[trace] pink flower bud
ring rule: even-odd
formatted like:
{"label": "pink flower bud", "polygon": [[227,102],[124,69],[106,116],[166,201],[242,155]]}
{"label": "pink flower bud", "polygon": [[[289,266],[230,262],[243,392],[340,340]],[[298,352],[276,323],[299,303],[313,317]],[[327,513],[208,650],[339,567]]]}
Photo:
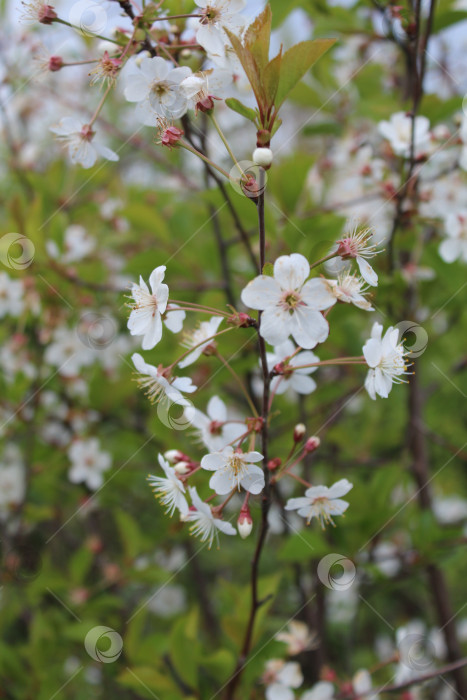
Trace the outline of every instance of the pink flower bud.
{"label": "pink flower bud", "polygon": [[248,504],[244,504],[241,509],[237,523],[238,531],[242,539],[244,539],[249,536],[252,530],[253,526],[253,522]]}
{"label": "pink flower bud", "polygon": [[267,465],[268,469],[268,470],[273,471],[277,469],[277,468],[281,466],[282,462],[281,458],[275,458],[270,460],[269,460]]}
{"label": "pink flower bud", "polygon": [[293,436],[294,442],[300,442],[304,437],[306,432],[306,428],[304,424],[300,423],[295,426]]}
{"label": "pink flower bud", "polygon": [[61,69],[63,65],[63,59],[59,56],[51,56],[49,60],[48,67],[49,71],[54,72],[55,72]]}
{"label": "pink flower bud", "polygon": [[308,454],[314,452],[319,446],[321,441],[320,441],[319,437],[315,436],[308,438],[308,440],[306,441],[304,449],[305,449],[305,453]]}

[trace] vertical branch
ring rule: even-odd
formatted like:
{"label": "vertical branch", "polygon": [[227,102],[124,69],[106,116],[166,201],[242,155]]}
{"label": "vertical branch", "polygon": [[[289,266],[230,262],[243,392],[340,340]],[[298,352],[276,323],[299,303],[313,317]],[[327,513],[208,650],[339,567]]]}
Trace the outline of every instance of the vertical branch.
{"label": "vertical branch", "polygon": [[[259,312],[258,321],[258,339],[263,379],[262,416],[261,445],[263,457],[263,469],[265,481],[265,486],[262,493],[260,529],[256,546],[251,564],[251,600],[249,617],[242,647],[233,675],[226,687],[225,700],[235,700],[235,693],[245,666],[246,660],[251,648],[257,612],[263,603],[259,598],[258,587],[259,564],[264,547],[268,530],[268,515],[271,501],[270,490],[270,482],[268,466],[268,451],[269,429],[268,423],[269,415],[270,379],[266,353],[266,344],[259,332],[261,323],[261,312]],[[266,237],[264,213],[264,194],[265,178],[264,171],[260,169],[260,179],[259,183],[260,193],[257,200],[260,253],[260,271],[265,266],[265,249]]]}

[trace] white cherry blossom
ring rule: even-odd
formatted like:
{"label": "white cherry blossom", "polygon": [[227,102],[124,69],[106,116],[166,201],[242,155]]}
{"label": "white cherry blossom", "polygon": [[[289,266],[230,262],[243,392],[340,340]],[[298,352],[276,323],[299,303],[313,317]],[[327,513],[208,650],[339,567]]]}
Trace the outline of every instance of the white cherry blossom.
{"label": "white cherry blossom", "polygon": [[381,250],[375,245],[371,243],[372,237],[372,233],[370,229],[361,227],[357,222],[353,222],[347,229],[343,238],[337,241],[338,246],[337,253],[343,260],[355,258],[361,274],[364,280],[371,286],[377,286],[378,282],[378,277],[376,273],[368,262],[368,258],[376,256]]}
{"label": "white cherry blossom", "polygon": [[[274,347],[273,353],[267,353],[267,361],[269,370],[271,370],[278,364],[284,362],[287,358],[291,358],[285,367],[284,371],[281,375],[274,377],[271,381],[271,391],[276,394],[280,395],[289,390],[305,395],[313,392],[316,388],[316,382],[309,375],[317,370],[319,367],[302,367],[300,366],[319,362],[319,358],[310,350],[302,351],[294,355],[296,349],[292,341],[288,340],[283,343]],[[295,370],[294,367],[301,367]]]}
{"label": "white cherry blossom", "polygon": [[281,631],[275,635],[275,639],[284,643],[287,644],[287,655],[294,656],[306,650],[312,649],[317,647],[318,641],[317,635],[309,629],[307,624],[298,620],[293,620],[288,623],[287,630]]}
{"label": "white cherry blossom", "polygon": [[265,692],[266,700],[294,700],[295,696],[293,690],[301,686],[304,681],[300,666],[297,662],[286,662],[281,659],[271,659],[266,664],[263,679],[267,686]]}
{"label": "white cherry blossom", "polygon": [[18,279],[12,279],[5,271],[0,271],[0,318],[9,315],[16,317],[20,315],[24,308],[24,289],[22,280]]}
{"label": "white cherry blossom", "polygon": [[82,368],[90,365],[94,362],[96,355],[94,351],[82,342],[76,330],[63,327],[59,327],[53,332],[52,341],[45,350],[44,359],[46,363],[57,368],[58,373],[65,377],[75,377],[79,376]]}
{"label": "white cherry blossom", "polygon": [[463,209],[455,213],[451,213],[446,216],[444,223],[444,230],[446,238],[442,242],[439,247],[439,253],[444,262],[451,263],[459,259],[463,262],[467,264],[467,210]]}
{"label": "white cherry blossom", "polygon": [[224,521],[214,516],[210,506],[200,498],[195,487],[188,487],[193,505],[183,520],[193,523],[190,528],[190,532],[195,536],[199,536],[202,542],[208,542],[208,548],[211,548],[215,538],[219,548],[218,531],[231,536],[236,535],[237,532],[231,523]]}
{"label": "white cherry blossom", "polygon": [[198,103],[202,102],[210,97],[223,97],[225,93],[227,86],[232,83],[232,76],[229,71],[220,69],[208,70],[199,72],[191,75],[184,79],[180,84],[180,88],[188,101],[190,107],[194,109]]}
{"label": "white cherry blossom", "polygon": [[146,390],[147,395],[151,402],[157,402],[161,400],[167,400],[173,403],[189,407],[190,403],[187,399],[183,397],[182,392],[189,393],[196,391],[197,387],[194,385],[189,377],[175,377],[169,380],[164,375],[164,370],[160,367],[157,368],[145,362],[140,354],[134,353],[131,358],[137,371],[143,376],[138,381],[139,385]]}
{"label": "white cherry blossom", "polygon": [[6,446],[0,464],[0,520],[5,519],[13,508],[18,505],[23,501],[26,491],[26,483],[24,466],[20,451],[15,445],[11,444]]}
{"label": "white cherry blossom", "polygon": [[133,299],[132,310],[127,325],[131,335],[143,335],[142,350],[153,349],[162,337],[162,320],[161,315],[166,311],[169,289],[167,285],[163,283],[166,267],[160,266],[153,270],[149,278],[151,292],[141,276],[139,284],[133,284],[131,291]]}
{"label": "white cherry blossom", "polygon": [[285,510],[297,510],[299,515],[307,519],[307,524],[310,524],[312,518],[315,517],[319,519],[323,530],[326,523],[333,523],[332,516],[342,515],[347,510],[349,503],[340,498],[345,495],[352,489],[353,485],[346,479],[341,479],[330,487],[322,486],[314,486],[307,489],[304,497],[288,499]]}
{"label": "white cherry blossom", "polygon": [[103,483],[103,473],[110,468],[112,459],[109,453],[101,450],[98,438],[89,438],[87,439],[78,439],[72,443],[68,450],[68,456],[71,462],[71,467],[68,473],[68,477],[72,483],[77,483],[84,482],[88,488],[95,490],[101,487]]}
{"label": "white cherry blossom", "polygon": [[147,479],[153,489],[156,498],[160,500],[161,504],[167,507],[166,513],[171,517],[177,509],[182,516],[186,516],[189,510],[185,495],[185,486],[178,476],[174,468],[170,466],[160,453],[158,459],[160,465],[165,474],[165,478],[152,475],[148,475]]}
{"label": "white cherry blossom", "polygon": [[[378,126],[379,133],[390,142],[391,147],[396,155],[406,158],[410,157],[412,134],[412,118],[404,112],[399,112],[392,115],[389,121],[385,120],[381,121]],[[422,115],[415,118],[414,133],[415,157],[418,157],[428,151],[430,144],[430,124],[428,119]]]}
{"label": "white cherry blossom", "polygon": [[186,411],[187,418],[196,430],[200,439],[209,450],[214,451],[221,450],[229,444],[239,439],[246,431],[246,427],[245,423],[239,421],[231,423],[228,419],[227,409],[225,403],[217,396],[213,396],[209,401],[207,408],[207,416],[198,409]]}
{"label": "white cherry blossom", "polygon": [[361,309],[369,311],[374,310],[370,302],[365,297],[365,292],[367,287],[363,278],[357,275],[350,273],[348,269],[344,269],[338,276],[337,280],[327,279],[325,281],[329,286],[336,300],[345,303],[350,303]]}
{"label": "white cherry blossom", "polygon": [[255,495],[263,490],[265,483],[263,470],[254,463],[259,462],[263,459],[263,455],[255,451],[244,453],[234,451],[233,446],[227,446],[221,451],[205,455],[201,461],[201,468],[215,472],[209,482],[210,487],[220,495],[228,494],[234,489],[240,490],[240,486]]}
{"label": "white cherry blossom", "polygon": [[314,685],[311,689],[307,691],[301,696],[300,700],[334,700],[335,697],[334,686],[331,682],[327,681],[320,681]]}
{"label": "white cherry blossom", "polygon": [[383,336],[383,326],[375,321],[372,328],[371,337],[363,347],[363,354],[370,369],[365,380],[365,387],[372,399],[376,399],[376,395],[387,399],[393,383],[402,383],[408,381],[401,377],[410,373],[405,358],[407,354],[402,344],[398,342],[399,338],[399,332],[397,328],[390,327]]}
{"label": "white cherry blossom", "polygon": [[166,117],[170,119],[178,118],[185,114],[188,106],[187,98],[180,88],[181,82],[191,74],[191,69],[186,66],[174,68],[172,63],[160,57],[145,57],[138,63],[133,63],[126,73],[124,94],[127,101],[138,103],[136,110],[137,116],[143,124],[155,127],[157,117]]}
{"label": "white cherry blossom", "polygon": [[297,344],[306,349],[310,349],[327,339],[329,332],[329,324],[320,312],[330,307],[335,303],[335,299],[322,280],[316,278],[306,281],[310,273],[310,266],[305,257],[299,254],[293,254],[289,256],[281,256],[274,262],[274,277],[263,275],[258,276],[247,285],[242,292],[241,297],[244,304],[253,309],[262,310],[260,332],[266,341],[274,345],[280,345],[292,335]]}
{"label": "white cherry blossom", "polygon": [[213,336],[217,333],[219,326],[223,319],[223,316],[214,316],[208,321],[201,322],[198,327],[189,335],[184,343],[185,347],[189,348],[194,347],[193,351],[181,360],[178,364],[179,368],[184,368],[194,363],[203,353],[209,346],[215,343]]}
{"label": "white cherry blossom", "polygon": [[246,5],[246,0],[195,0],[195,4],[200,8],[202,16],[199,21],[199,26],[196,33],[197,42],[206,50],[208,54],[222,56],[229,41],[223,29],[227,28],[238,35],[244,27],[246,23],[246,18],[238,14]]}
{"label": "white cherry blossom", "polygon": [[118,161],[119,157],[115,152],[99,143],[94,140],[95,133],[90,126],[77,118],[72,116],[62,118],[56,126],[50,127],[50,130],[57,135],[59,140],[64,142],[68,152],[68,156],[72,164],[79,164],[86,169],[92,167],[96,162],[99,156],[110,161]]}

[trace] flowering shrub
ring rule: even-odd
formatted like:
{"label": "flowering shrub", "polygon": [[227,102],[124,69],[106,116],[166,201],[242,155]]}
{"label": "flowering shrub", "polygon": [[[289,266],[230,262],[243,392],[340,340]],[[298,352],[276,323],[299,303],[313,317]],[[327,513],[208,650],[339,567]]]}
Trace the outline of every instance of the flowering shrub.
{"label": "flowering shrub", "polygon": [[245,0],[79,1],[53,5],[34,0],[6,8],[1,70],[4,231],[0,237],[1,398],[0,517],[2,563],[0,601],[6,636],[0,644],[0,677],[5,698],[124,697],[320,700],[397,697],[401,699],[467,697],[463,580],[467,511],[461,413],[465,396],[464,303],[467,218],[465,200],[467,131],[461,54],[453,49],[467,17],[463,3],[398,5],[374,3],[249,2]]}

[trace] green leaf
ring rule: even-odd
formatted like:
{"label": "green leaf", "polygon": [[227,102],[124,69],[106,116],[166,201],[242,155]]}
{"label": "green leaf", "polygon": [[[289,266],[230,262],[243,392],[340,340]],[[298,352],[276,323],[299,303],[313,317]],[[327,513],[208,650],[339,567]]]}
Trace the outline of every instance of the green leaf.
{"label": "green leaf", "polygon": [[177,672],[184,681],[196,689],[198,682],[199,642],[198,628],[199,618],[198,610],[195,609],[188,615],[179,620],[173,627],[170,639],[170,657]]}
{"label": "green leaf", "polygon": [[272,16],[271,9],[268,3],[263,11],[248,28],[244,37],[244,46],[250,50],[256,62],[260,75],[265,69],[269,60],[269,49],[271,28]]}
{"label": "green leaf", "polygon": [[224,103],[233,111],[237,113],[255,123],[256,123],[257,114],[255,110],[246,106],[235,98],[227,98]]}
{"label": "green leaf", "polygon": [[292,47],[283,55],[282,59],[281,74],[275,102],[276,110],[280,107],[296,84],[300,81],[311,67],[323,54],[329,50],[336,40],[334,39],[319,39],[301,42]]}
{"label": "green leaf", "polygon": [[140,667],[129,668],[125,669],[118,677],[118,682],[123,686],[131,689],[143,697],[154,698],[154,693],[158,693],[162,694],[163,691],[174,691],[174,686],[167,674],[160,673],[151,667],[139,666]]}
{"label": "green leaf", "polygon": [[280,77],[282,57],[282,46],[281,51],[272,61],[268,63],[264,71],[263,84],[269,107],[273,105],[275,100],[279,83]]}
{"label": "green leaf", "polygon": [[274,275],[274,267],[272,263],[266,262],[268,263],[265,263],[262,270],[262,274],[268,276],[273,277]]}
{"label": "green leaf", "polygon": [[259,108],[261,112],[266,113],[267,109],[267,101],[265,95],[260,72],[254,56],[248,47],[243,46],[241,42],[236,35],[226,28],[224,28],[231,42],[233,48],[244,69],[255,96]]}

